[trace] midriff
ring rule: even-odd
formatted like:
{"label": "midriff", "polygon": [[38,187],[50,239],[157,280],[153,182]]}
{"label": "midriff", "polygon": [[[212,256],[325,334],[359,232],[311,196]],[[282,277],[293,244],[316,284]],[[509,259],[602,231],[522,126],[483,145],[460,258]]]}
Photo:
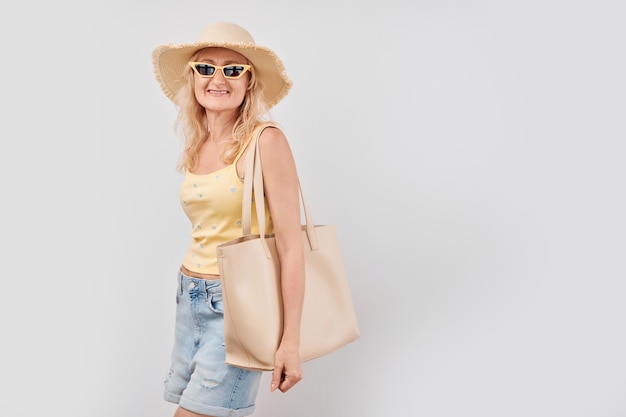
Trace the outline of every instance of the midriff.
{"label": "midriff", "polygon": [[213,280],[218,279],[221,277],[219,275],[198,273],[188,270],[185,266],[181,265],[181,272],[190,277],[204,279],[209,280]]}

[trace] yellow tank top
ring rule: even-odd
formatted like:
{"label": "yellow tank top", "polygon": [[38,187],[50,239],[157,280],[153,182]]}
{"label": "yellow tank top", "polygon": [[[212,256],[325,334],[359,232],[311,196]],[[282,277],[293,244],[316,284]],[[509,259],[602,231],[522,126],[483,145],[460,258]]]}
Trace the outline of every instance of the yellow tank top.
{"label": "yellow tank top", "polygon": [[[237,174],[236,163],[247,146],[247,142],[242,148],[232,164],[209,174],[194,174],[187,170],[180,188],[180,200],[183,210],[191,222],[191,242],[182,263],[190,271],[206,274],[219,274],[216,252],[216,247],[220,244],[242,236],[242,211],[243,183]],[[273,227],[269,214],[269,210],[266,203],[266,233],[272,233]],[[258,234],[254,202],[252,208],[252,234]]]}

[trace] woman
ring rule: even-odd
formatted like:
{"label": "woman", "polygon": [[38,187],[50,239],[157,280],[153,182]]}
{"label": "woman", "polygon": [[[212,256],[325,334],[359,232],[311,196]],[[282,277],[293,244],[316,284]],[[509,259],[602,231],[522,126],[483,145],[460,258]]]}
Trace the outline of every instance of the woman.
{"label": "woman", "polygon": [[[242,235],[241,225],[243,162],[253,130],[263,122],[267,111],[286,95],[291,86],[280,59],[270,50],[256,44],[246,29],[231,23],[216,23],[204,29],[195,44],[161,45],[153,51],[154,72],[161,88],[179,109],[177,126],[185,141],[185,148],[178,167],[185,173],[181,188],[181,204],[192,225],[191,242],[178,275],[176,326],[171,369],[165,381],[164,398],[179,405],[174,417],[203,416],[242,416],[252,414],[262,372],[242,369],[225,364],[221,291],[216,255],[216,245]],[[304,264],[303,245],[300,233],[300,210],[296,166],[286,138],[279,128],[269,126],[262,131],[259,142],[263,166],[264,186],[269,217],[266,222],[275,234],[281,274],[284,321],[283,336],[276,353],[270,389],[286,392],[302,378],[299,354],[300,324],[304,290]]]}

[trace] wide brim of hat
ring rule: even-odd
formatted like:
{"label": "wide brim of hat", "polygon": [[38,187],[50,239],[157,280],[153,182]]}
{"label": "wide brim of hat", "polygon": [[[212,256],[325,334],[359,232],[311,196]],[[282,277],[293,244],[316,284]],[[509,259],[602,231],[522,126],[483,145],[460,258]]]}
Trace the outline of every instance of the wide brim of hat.
{"label": "wide brim of hat", "polygon": [[261,78],[263,85],[263,93],[268,109],[274,106],[288,94],[292,84],[285,71],[283,63],[273,51],[265,47],[251,43],[204,42],[188,44],[169,44],[156,47],[152,53],[153,68],[157,80],[166,96],[175,103],[175,95],[185,82],[181,77],[187,64],[196,51],[210,47],[218,47],[230,49],[239,53],[247,58],[252,64],[257,77]]}

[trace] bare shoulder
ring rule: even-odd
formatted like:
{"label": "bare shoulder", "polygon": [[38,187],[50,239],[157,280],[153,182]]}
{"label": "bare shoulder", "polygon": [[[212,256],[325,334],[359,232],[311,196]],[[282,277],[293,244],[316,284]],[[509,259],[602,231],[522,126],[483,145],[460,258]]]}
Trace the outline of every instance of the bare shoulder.
{"label": "bare shoulder", "polygon": [[279,155],[287,153],[290,153],[289,145],[286,137],[283,131],[277,127],[269,127],[264,129],[259,138],[259,145],[263,155]]}
{"label": "bare shoulder", "polygon": [[282,129],[276,126],[271,126],[266,128],[261,132],[260,139],[260,144],[263,145],[269,144],[271,146],[275,142],[286,142],[286,137]]}

